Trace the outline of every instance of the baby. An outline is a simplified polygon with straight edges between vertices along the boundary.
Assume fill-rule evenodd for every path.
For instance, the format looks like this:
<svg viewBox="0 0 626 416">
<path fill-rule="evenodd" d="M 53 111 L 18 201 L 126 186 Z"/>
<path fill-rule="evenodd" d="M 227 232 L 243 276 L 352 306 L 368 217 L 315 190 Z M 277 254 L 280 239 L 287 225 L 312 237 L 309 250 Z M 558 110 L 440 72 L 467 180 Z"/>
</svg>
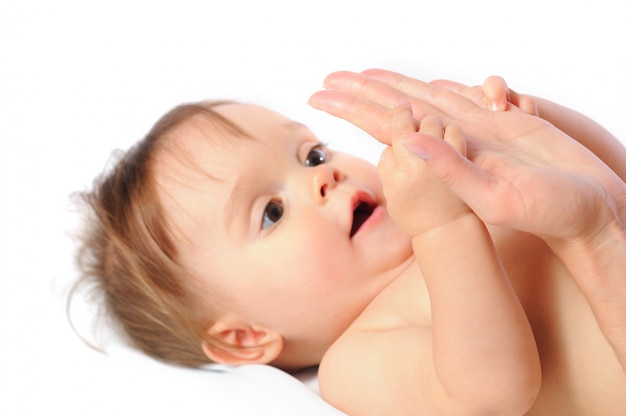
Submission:
<svg viewBox="0 0 626 416">
<path fill-rule="evenodd" d="M 157 359 L 194 367 L 211 361 L 229 364 L 266 363 L 291 371 L 319 364 L 319 381 L 323 398 L 350 415 L 413 414 L 497 414 L 566 415 L 617 414 L 626 408 L 626 377 L 587 300 L 578 288 L 569 241 L 607 229 L 612 213 L 596 195 L 624 195 L 624 179 L 571 139 L 549 141 L 548 123 L 511 105 L 536 113 L 535 100 L 509 92 L 496 78 L 475 89 L 445 82 L 427 87 L 450 95 L 451 111 L 375 79 L 374 73 L 330 76 L 326 82 L 334 89 L 313 95 L 311 105 L 352 121 L 388 145 L 377 170 L 371 163 L 328 149 L 308 128 L 266 108 L 233 102 L 208 102 L 179 106 L 169 113 L 96 184 L 93 192 L 85 196 L 96 214 L 83 248 L 85 279 L 95 280 L 105 297 L 107 307 L 136 346 Z M 505 184 L 491 193 L 464 193 L 463 176 L 455 178 L 453 168 L 470 159 L 465 168 L 501 174 Z M 616 172 L 626 159 L 623 149 L 593 126 L 599 156 L 605 158 L 607 145 L 618 151 L 608 162 Z M 548 133 L 548 143 L 540 150 L 532 144 Z M 455 117 L 451 113 L 469 114 L 469 108 L 481 117 Z M 555 109 L 539 99 L 539 111 Z M 512 110 L 491 112 L 481 107 L 493 106 Z M 588 227 L 579 215 L 594 215 Z M 591 178 L 580 185 L 577 175 Z"/>
</svg>

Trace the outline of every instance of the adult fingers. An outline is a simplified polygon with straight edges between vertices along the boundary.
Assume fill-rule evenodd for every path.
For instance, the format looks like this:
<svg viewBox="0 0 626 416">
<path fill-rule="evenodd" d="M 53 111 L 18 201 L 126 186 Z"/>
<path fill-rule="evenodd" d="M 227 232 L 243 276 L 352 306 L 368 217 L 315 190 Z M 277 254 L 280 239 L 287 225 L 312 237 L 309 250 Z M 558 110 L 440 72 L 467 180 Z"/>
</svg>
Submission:
<svg viewBox="0 0 626 416">
<path fill-rule="evenodd" d="M 350 122 L 376 138 L 384 144 L 391 144 L 391 125 L 392 111 L 401 102 L 410 102 L 415 118 L 420 119 L 430 114 L 438 115 L 446 122 L 446 115 L 433 106 L 417 98 L 406 94 L 384 83 L 370 78 L 362 74 L 345 71 L 331 73 L 325 80 L 326 90 L 316 92 L 309 99 L 308 103 L 313 107 Z"/>
<path fill-rule="evenodd" d="M 324 90 L 314 93 L 309 99 L 308 104 L 317 109 L 347 121 L 366 132 L 384 144 L 391 145 L 392 139 L 391 125 L 392 115 L 392 110 L 382 105 L 362 98 L 345 91 L 337 90 Z"/>
<path fill-rule="evenodd" d="M 444 79 L 436 79 L 438 80 L 433 80 L 429 82 L 430 84 L 438 87 L 447 89 L 454 92 L 459 93 L 459 94 L 465 91 L 468 87 L 467 85 L 453 81 Z"/>
<path fill-rule="evenodd" d="M 420 119 L 428 114 L 435 114 L 441 116 L 446 116 L 438 108 L 421 99 L 419 95 L 408 94 L 392 85 L 380 81 L 360 73 L 345 71 L 340 71 L 328 75 L 324 81 L 324 86 L 329 89 L 340 90 L 349 93 L 362 99 L 377 103 L 391 110 L 397 106 L 400 102 L 410 102 L 416 118 Z M 425 94 L 424 90 L 421 94 Z"/>
<path fill-rule="evenodd" d="M 362 74 L 373 80 L 379 81 L 404 94 L 407 99 L 412 98 L 418 100 L 417 102 L 410 101 L 413 106 L 414 114 L 434 114 L 438 115 L 444 119 L 444 125 L 447 124 L 446 119 L 453 118 L 460 118 L 474 111 L 481 110 L 479 106 L 470 99 L 464 96 L 461 92 L 463 85 L 458 83 L 449 82 L 433 82 L 429 83 L 409 77 L 403 75 L 395 72 L 379 69 L 372 69 L 361 72 Z M 423 105 L 429 105 L 431 110 L 424 110 Z"/>
</svg>

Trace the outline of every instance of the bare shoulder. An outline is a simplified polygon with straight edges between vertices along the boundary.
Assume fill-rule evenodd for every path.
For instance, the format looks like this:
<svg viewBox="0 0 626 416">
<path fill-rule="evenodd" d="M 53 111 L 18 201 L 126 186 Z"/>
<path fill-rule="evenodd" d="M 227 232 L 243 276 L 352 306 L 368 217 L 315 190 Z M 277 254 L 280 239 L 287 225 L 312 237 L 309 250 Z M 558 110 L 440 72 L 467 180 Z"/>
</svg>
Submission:
<svg viewBox="0 0 626 416">
<path fill-rule="evenodd" d="M 350 415 L 412 414 L 415 409 L 425 409 L 434 394 L 444 394 L 433 390 L 438 388 L 438 383 L 429 383 L 434 374 L 432 359 L 430 316 L 426 316 L 424 311 L 429 310 L 429 304 L 418 301 L 421 283 L 415 283 L 416 279 L 401 279 L 395 282 L 376 298 L 354 323 L 329 349 L 321 362 L 319 370 L 319 380 L 322 396 L 330 403 Z"/>
<path fill-rule="evenodd" d="M 429 378 L 431 356 L 430 345 L 430 330 L 426 328 L 418 328 L 412 325 L 373 329 L 367 329 L 356 327 L 349 329 L 328 351 L 320 364 L 319 373 L 320 390 L 325 400 L 350 415 L 411 414 L 410 409 L 424 408 L 427 397 L 421 380 Z"/>
</svg>

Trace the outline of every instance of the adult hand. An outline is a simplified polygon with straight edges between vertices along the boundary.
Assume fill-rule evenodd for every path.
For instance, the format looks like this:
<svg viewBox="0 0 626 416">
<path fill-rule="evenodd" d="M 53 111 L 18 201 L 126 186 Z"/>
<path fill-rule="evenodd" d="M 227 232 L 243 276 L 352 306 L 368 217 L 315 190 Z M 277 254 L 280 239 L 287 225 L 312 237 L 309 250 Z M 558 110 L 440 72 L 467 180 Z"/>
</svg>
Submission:
<svg viewBox="0 0 626 416">
<path fill-rule="evenodd" d="M 315 93 L 309 101 L 312 106 L 349 121 L 384 143 L 391 144 L 393 110 L 402 102 L 410 102 L 415 117 L 421 119 L 430 113 L 439 116 L 445 126 L 455 123 L 466 135 L 467 155 L 463 155 L 447 143 L 430 136 L 422 136 L 416 141 L 425 153 L 427 166 L 486 223 L 507 226 L 536 234 L 550 240 L 568 240 L 594 235 L 612 219 L 612 212 L 606 210 L 607 203 L 616 195 L 626 195 L 622 181 L 600 160 L 590 151 L 548 122 L 510 105 L 510 111 L 489 111 L 489 98 L 463 86 L 456 91 L 448 83 L 445 87 L 432 83 L 427 83 L 388 71 L 372 70 L 362 73 L 340 72 L 329 75 L 325 81 L 326 90 Z"/>
</svg>

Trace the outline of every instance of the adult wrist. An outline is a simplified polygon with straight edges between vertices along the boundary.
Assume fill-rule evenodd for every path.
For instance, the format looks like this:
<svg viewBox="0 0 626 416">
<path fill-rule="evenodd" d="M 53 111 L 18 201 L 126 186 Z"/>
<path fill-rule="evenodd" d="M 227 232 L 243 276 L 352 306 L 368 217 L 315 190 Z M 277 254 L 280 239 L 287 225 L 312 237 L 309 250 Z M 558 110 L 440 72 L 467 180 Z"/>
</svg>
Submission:
<svg viewBox="0 0 626 416">
<path fill-rule="evenodd" d="M 586 288 L 590 290 L 605 290 L 611 287 L 611 282 L 607 281 L 616 275 L 614 270 L 626 270 L 626 225 L 619 210 L 615 206 L 611 207 L 607 206 L 607 210 L 601 216 L 611 214 L 608 219 L 604 218 L 600 219 L 601 227 L 593 229 L 591 233 L 566 241 L 548 241 L 549 245 L 566 266 L 581 288 Z"/>
</svg>

